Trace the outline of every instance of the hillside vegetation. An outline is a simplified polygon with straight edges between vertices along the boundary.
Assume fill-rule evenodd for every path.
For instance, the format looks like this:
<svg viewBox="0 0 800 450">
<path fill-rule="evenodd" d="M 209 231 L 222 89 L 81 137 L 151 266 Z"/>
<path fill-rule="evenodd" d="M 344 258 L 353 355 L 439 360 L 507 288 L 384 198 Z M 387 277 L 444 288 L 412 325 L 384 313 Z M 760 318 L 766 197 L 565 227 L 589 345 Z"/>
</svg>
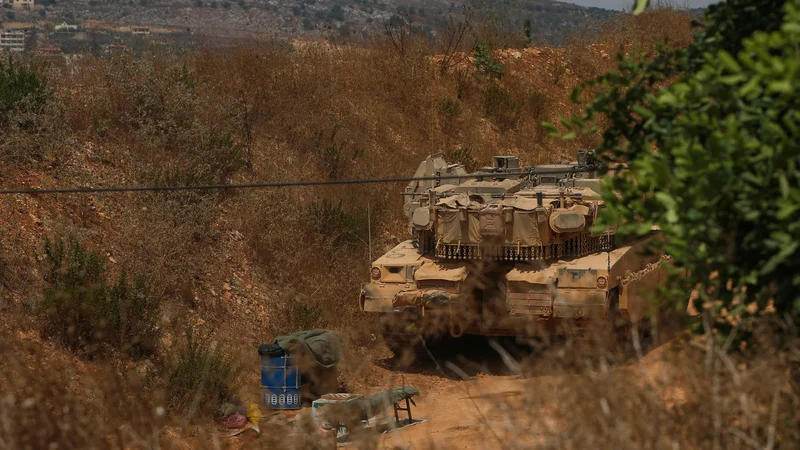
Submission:
<svg viewBox="0 0 800 450">
<path fill-rule="evenodd" d="M 0 336 L 5 357 L 0 364 L 0 392 L 14 393 L 1 399 L 0 411 L 30 411 L 9 420 L 37 431 L 25 434 L 2 428 L 0 438 L 19 448 L 44 448 L 56 440 L 66 447 L 147 446 L 165 440 L 163 426 L 208 421 L 219 401 L 234 393 L 254 400 L 255 346 L 298 328 L 327 327 L 340 331 L 348 343 L 344 386 L 360 387 L 371 382 L 363 363 L 374 357 L 376 326 L 358 312 L 357 295 L 371 259 L 407 237 L 399 184 L 311 188 L 76 195 L 0 196 Z M 205 49 L 186 55 L 156 54 L 135 58 L 127 53 L 108 58 L 84 57 L 65 68 L 50 67 L 33 60 L 3 59 L 0 69 L 0 185 L 4 188 L 207 184 L 410 176 L 421 160 L 435 151 L 472 168 L 499 154 L 519 156 L 524 164 L 550 163 L 601 142 L 596 132 L 567 142 L 551 137 L 539 124 L 581 111 L 568 98 L 573 87 L 616 66 L 615 52 L 655 51 L 658 38 L 668 37 L 671 47 L 691 44 L 690 15 L 665 8 L 606 24 L 590 42 L 575 37 L 563 48 L 504 49 L 487 45 L 445 64 L 423 38 L 411 33 L 401 49 L 382 38 L 365 45 L 271 42 L 220 51 Z M 214 368 L 208 386 L 194 384 L 208 368 Z M 189 430 L 203 441 L 203 428 Z M 762 373 L 783 373 L 771 367 Z"/>
<path fill-rule="evenodd" d="M 45 0 L 39 10 L 28 13 L 19 10 L 8 17 L 0 16 L 0 20 L 35 22 L 43 19 L 58 23 L 62 22 L 79 23 L 89 20 L 124 26 L 149 26 L 168 30 L 172 33 L 190 33 L 207 42 L 220 38 L 300 37 L 309 38 L 331 37 L 360 40 L 382 34 L 385 23 L 402 21 L 412 24 L 422 32 L 433 37 L 446 28 L 449 16 L 462 16 L 465 7 L 476 12 L 485 26 L 506 31 L 514 31 L 519 39 L 523 39 L 523 24 L 526 19 L 531 22 L 531 36 L 538 43 L 562 42 L 569 34 L 584 30 L 614 15 L 613 11 L 597 8 L 590 8 L 549 0 L 493 1 L 461 0 L 457 1 L 383 0 L 297 0 L 279 2 L 262 0 L 141 0 L 122 3 L 108 0 Z M 191 41 L 191 36 L 182 36 Z"/>
</svg>

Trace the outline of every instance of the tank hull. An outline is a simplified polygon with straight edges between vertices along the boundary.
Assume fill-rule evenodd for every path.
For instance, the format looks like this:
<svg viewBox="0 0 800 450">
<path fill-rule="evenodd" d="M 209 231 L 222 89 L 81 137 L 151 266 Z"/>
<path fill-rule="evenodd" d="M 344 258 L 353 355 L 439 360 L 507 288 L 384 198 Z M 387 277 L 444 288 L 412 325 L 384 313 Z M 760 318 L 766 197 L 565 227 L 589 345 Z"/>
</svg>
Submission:
<svg viewBox="0 0 800 450">
<path fill-rule="evenodd" d="M 659 232 L 653 232 L 649 236 L 613 250 L 565 260 L 541 260 L 523 263 L 460 261 L 443 261 L 430 254 L 420 255 L 411 240 L 403 243 L 372 264 L 381 271 L 381 276 L 362 287 L 360 302 L 363 311 L 379 315 L 385 335 L 433 337 L 448 335 L 457 337 L 463 334 L 499 336 L 555 335 L 579 332 L 595 324 L 608 322 L 612 313 L 629 322 L 638 322 L 644 318 L 652 304 L 650 294 L 665 278 L 660 255 L 646 253 L 647 242 L 661 237 Z M 392 275 L 386 268 L 393 264 L 395 274 L 402 273 L 402 277 L 384 277 L 383 274 Z"/>
</svg>

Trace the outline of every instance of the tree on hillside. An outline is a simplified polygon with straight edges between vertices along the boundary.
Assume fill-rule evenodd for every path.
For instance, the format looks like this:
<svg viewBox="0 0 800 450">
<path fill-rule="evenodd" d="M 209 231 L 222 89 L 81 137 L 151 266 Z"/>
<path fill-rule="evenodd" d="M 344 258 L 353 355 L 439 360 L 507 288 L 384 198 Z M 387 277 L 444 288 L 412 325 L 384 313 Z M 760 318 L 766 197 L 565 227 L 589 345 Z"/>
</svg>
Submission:
<svg viewBox="0 0 800 450">
<path fill-rule="evenodd" d="M 639 54 L 620 58 L 618 71 L 601 76 L 586 87 L 597 93 L 580 116 L 573 117 L 564 138 L 596 132 L 601 122 L 605 124 L 599 152 L 607 163 L 625 163 L 630 169 L 612 178 L 604 195 L 608 207 L 603 216 L 605 223 L 620 224 L 619 232 L 644 234 L 653 223 L 661 226 L 666 240 L 663 249 L 674 257 L 677 288 L 696 297 L 695 306 L 721 329 L 734 329 L 737 334 L 747 333 L 764 314 L 797 324 L 800 309 L 800 163 L 800 96 L 800 0 L 731 0 L 709 7 L 704 19 L 705 26 L 691 47 L 662 51 L 652 59 Z M 582 92 L 576 91 L 574 98 L 577 102 Z"/>
<path fill-rule="evenodd" d="M 345 20 L 344 11 L 341 5 L 337 4 L 335 4 L 331 9 L 330 14 L 330 18 L 333 20 L 340 21 L 344 21 Z"/>
<path fill-rule="evenodd" d="M 461 64 L 469 55 L 469 49 L 475 47 L 475 40 L 474 31 L 472 25 L 472 18 L 473 12 L 471 8 L 465 7 L 462 16 L 457 18 L 451 14 L 448 18 L 447 24 L 439 35 L 439 50 L 441 55 L 440 68 L 440 73 L 444 74 L 451 68 Z"/>
<path fill-rule="evenodd" d="M 526 18 L 523 24 L 523 31 L 526 39 L 528 43 L 530 43 L 532 39 L 532 24 L 530 18 Z"/>
</svg>

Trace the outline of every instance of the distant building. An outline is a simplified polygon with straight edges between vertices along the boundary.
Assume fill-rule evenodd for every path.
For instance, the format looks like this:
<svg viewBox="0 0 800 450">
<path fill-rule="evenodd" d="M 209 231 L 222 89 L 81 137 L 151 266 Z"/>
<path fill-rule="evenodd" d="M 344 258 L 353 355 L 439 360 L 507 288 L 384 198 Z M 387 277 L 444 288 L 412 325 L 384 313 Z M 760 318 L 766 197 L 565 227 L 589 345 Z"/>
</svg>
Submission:
<svg viewBox="0 0 800 450">
<path fill-rule="evenodd" d="M 0 31 L 0 50 L 15 52 L 23 52 L 25 49 L 25 33 L 22 31 L 17 31 L 7 30 L 5 31 Z"/>
<path fill-rule="evenodd" d="M 58 33 L 77 33 L 79 30 L 78 25 L 68 24 L 65 22 L 60 23 L 62 24 L 54 26 L 54 31 Z"/>
<path fill-rule="evenodd" d="M 37 50 L 37 54 L 41 57 L 46 60 L 55 62 L 61 60 L 63 56 L 62 48 L 55 46 L 48 46 L 46 47 L 41 47 Z"/>
<path fill-rule="evenodd" d="M 118 54 L 122 53 L 128 50 L 128 47 L 124 45 L 118 44 L 107 44 L 103 46 L 104 53 L 109 54 L 109 55 Z"/>
<path fill-rule="evenodd" d="M 132 34 L 137 35 L 150 35 L 150 29 L 149 27 L 137 26 L 139 27 L 134 26 L 136 27 L 131 27 Z"/>
<path fill-rule="evenodd" d="M 34 9 L 34 0 L 5 0 L 4 3 L 10 5 L 12 9 L 17 10 L 29 11 Z"/>
</svg>

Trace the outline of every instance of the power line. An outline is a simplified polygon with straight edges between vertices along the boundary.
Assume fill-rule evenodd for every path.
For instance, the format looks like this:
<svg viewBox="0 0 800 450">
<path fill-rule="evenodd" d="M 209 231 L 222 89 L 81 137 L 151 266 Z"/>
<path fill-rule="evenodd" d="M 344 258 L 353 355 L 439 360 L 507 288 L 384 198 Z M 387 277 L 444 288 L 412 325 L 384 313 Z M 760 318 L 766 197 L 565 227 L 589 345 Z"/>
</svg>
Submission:
<svg viewBox="0 0 800 450">
<path fill-rule="evenodd" d="M 0 195 L 27 195 L 79 193 L 77 194 L 98 193 L 144 192 L 173 191 L 251 189 L 276 188 L 312 186 L 349 185 L 387 183 L 419 181 L 430 181 L 475 178 L 506 178 L 510 177 L 552 174 L 562 174 L 588 172 L 596 170 L 594 166 L 574 166 L 569 168 L 534 168 L 521 172 L 482 173 L 462 175 L 448 175 L 421 177 L 374 178 L 364 179 L 275 182 L 244 184 L 185 185 L 181 186 L 134 186 L 100 187 L 43 188 L 23 189 L 10 189 L 0 190 Z"/>
</svg>

